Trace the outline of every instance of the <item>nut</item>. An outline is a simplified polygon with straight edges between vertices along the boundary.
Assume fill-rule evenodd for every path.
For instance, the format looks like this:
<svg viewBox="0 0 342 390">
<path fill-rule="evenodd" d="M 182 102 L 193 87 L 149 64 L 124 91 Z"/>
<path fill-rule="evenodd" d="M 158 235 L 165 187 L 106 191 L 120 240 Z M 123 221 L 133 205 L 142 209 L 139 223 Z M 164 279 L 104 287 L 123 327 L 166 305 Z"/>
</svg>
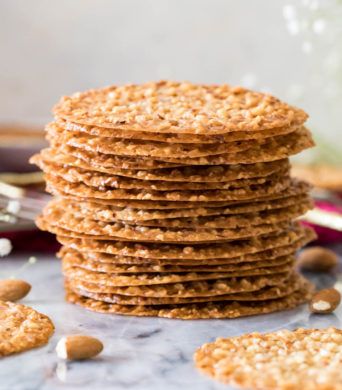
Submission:
<svg viewBox="0 0 342 390">
<path fill-rule="evenodd" d="M 83 360 L 92 358 L 99 354 L 103 350 L 103 346 L 102 342 L 95 338 L 90 336 L 84 335 L 72 335 L 61 338 L 56 347 L 56 352 L 59 358 L 63 359 L 74 360 Z"/>
<path fill-rule="evenodd" d="M 316 246 L 305 249 L 299 254 L 298 259 L 298 265 L 301 269 L 306 270 L 317 272 L 326 272 L 331 270 L 337 265 L 338 261 L 338 256 L 332 251 L 322 247 Z"/>
<path fill-rule="evenodd" d="M 21 299 L 27 295 L 31 289 L 31 285 L 25 281 L 17 279 L 7 279 L 3 280 L 0 280 L 0 300 L 14 302 Z"/>
<path fill-rule="evenodd" d="M 341 301 L 341 295 L 338 290 L 332 288 L 324 289 L 316 293 L 313 297 L 310 302 L 310 311 L 314 313 L 318 313 L 327 314 L 332 313 L 339 305 Z"/>
</svg>

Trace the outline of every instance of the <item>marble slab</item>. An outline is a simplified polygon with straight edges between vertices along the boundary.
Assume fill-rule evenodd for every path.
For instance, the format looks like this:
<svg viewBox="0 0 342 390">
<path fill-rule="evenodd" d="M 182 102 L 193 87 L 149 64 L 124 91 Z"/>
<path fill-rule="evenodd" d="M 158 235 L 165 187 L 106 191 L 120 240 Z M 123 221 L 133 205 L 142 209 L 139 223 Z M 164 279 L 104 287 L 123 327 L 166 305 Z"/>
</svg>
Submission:
<svg viewBox="0 0 342 390">
<path fill-rule="evenodd" d="M 49 344 L 45 347 L 0 360 L 0 390 L 34 390 L 77 389 L 88 390 L 106 389 L 163 390 L 184 388 L 198 390 L 215 390 L 231 388 L 217 383 L 201 375 L 193 366 L 192 356 L 197 346 L 221 336 L 231 336 L 253 331 L 272 331 L 283 328 L 291 329 L 299 327 L 342 327 L 342 306 L 334 314 L 322 316 L 310 314 L 305 305 L 295 310 L 267 315 L 231 320 L 211 320 L 187 321 L 151 318 L 126 317 L 93 313 L 64 302 L 62 280 L 59 261 L 52 256 L 37 256 L 38 260 L 36 264 L 22 268 L 28 256 L 12 256 L 0 260 L 0 278 L 15 276 L 29 281 L 33 287 L 31 293 L 22 302 L 50 316 L 56 327 L 56 331 Z M 63 334 L 83 333 L 96 336 L 104 342 L 105 348 L 102 354 L 94 360 L 81 362 L 65 362 L 58 359 L 54 351 L 56 343 Z M 312 278 L 319 288 L 334 284 L 342 274 L 342 266 L 337 273 Z"/>
</svg>

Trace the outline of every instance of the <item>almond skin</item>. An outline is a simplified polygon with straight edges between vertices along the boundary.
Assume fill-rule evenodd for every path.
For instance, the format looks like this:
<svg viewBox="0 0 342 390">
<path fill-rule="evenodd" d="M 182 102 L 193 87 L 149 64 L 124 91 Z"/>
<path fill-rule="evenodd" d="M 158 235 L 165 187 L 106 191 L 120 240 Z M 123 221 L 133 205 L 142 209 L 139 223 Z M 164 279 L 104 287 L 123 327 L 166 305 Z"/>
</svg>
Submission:
<svg viewBox="0 0 342 390">
<path fill-rule="evenodd" d="M 100 353 L 103 349 L 103 345 L 101 341 L 93 337 L 85 335 L 72 335 L 61 338 L 56 347 L 56 351 L 59 358 L 70 360 L 81 360 L 90 359 L 94 357 Z"/>
<path fill-rule="evenodd" d="M 31 289 L 31 285 L 25 281 L 24 280 L 16 279 L 7 279 L 3 280 L 0 280 L 0 300 L 14 302 L 19 300 L 23 298 L 29 293 Z"/>
<path fill-rule="evenodd" d="M 313 297 L 310 302 L 310 311 L 313 313 L 329 314 L 333 312 L 339 305 L 341 301 L 341 295 L 338 290 L 332 288 L 324 289 L 316 293 Z"/>
<path fill-rule="evenodd" d="M 338 256 L 332 251 L 323 247 L 315 246 L 316 247 L 311 247 L 303 250 L 299 255 L 297 264 L 301 269 L 316 272 L 327 272 L 333 269 L 337 265 L 338 261 Z"/>
</svg>

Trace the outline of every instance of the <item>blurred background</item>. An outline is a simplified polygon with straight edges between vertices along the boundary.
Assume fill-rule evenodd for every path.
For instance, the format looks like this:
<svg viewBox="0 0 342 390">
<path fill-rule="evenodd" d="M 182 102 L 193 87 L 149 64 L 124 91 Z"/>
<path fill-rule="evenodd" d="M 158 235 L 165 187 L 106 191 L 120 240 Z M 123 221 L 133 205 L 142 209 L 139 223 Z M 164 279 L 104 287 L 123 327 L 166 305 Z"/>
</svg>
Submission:
<svg viewBox="0 0 342 390">
<path fill-rule="evenodd" d="M 163 79 L 185 80 L 209 83 L 227 83 L 269 92 L 286 101 L 305 109 L 310 115 L 309 125 L 319 146 L 313 152 L 301 154 L 302 162 L 329 165 L 333 171 L 333 180 L 342 190 L 341 165 L 342 58 L 342 0 L 257 0 L 61 0 L 54 2 L 43 0 L 1 0 L 0 46 L 1 50 L 0 75 L 0 172 L 23 172 L 31 169 L 27 163 L 28 156 L 43 145 L 42 128 L 51 118 L 50 109 L 60 97 L 78 91 L 107 85 Z"/>
<path fill-rule="evenodd" d="M 2 20 L 0 27 L 1 60 L 0 65 L 0 122 L 5 124 L 15 123 L 42 126 L 49 120 L 51 107 L 61 96 L 81 90 L 116 83 L 139 82 L 160 79 L 188 80 L 196 82 L 219 83 L 223 82 L 268 91 L 285 100 L 303 107 L 311 115 L 310 123 L 317 136 L 333 144 L 339 139 L 341 121 L 342 89 L 342 2 L 337 0 L 308 0 L 304 1 L 272 0 L 83 0 L 61 0 L 52 3 L 46 0 L 1 0 L 0 5 Z"/>
</svg>

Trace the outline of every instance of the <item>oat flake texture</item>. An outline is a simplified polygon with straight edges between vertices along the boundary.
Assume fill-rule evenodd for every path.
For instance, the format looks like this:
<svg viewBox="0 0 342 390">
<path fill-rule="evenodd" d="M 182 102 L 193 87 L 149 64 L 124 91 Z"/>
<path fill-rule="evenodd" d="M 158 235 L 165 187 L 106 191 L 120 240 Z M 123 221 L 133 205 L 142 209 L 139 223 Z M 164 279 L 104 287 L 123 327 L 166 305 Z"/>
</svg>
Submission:
<svg viewBox="0 0 342 390">
<path fill-rule="evenodd" d="M 294 331 L 282 330 L 268 334 L 253 333 L 225 339 L 221 337 L 212 343 L 205 344 L 197 350 L 194 356 L 195 364 L 200 371 L 221 382 L 247 389 L 280 390 L 342 390 L 342 330 L 334 328 L 327 329 L 298 329 Z"/>
<path fill-rule="evenodd" d="M 8 302 L 0 301 L 0 357 L 24 351 L 42 346 L 46 344 L 54 331 L 54 325 L 48 317 L 36 311 L 29 307 L 19 304 Z"/>
</svg>

